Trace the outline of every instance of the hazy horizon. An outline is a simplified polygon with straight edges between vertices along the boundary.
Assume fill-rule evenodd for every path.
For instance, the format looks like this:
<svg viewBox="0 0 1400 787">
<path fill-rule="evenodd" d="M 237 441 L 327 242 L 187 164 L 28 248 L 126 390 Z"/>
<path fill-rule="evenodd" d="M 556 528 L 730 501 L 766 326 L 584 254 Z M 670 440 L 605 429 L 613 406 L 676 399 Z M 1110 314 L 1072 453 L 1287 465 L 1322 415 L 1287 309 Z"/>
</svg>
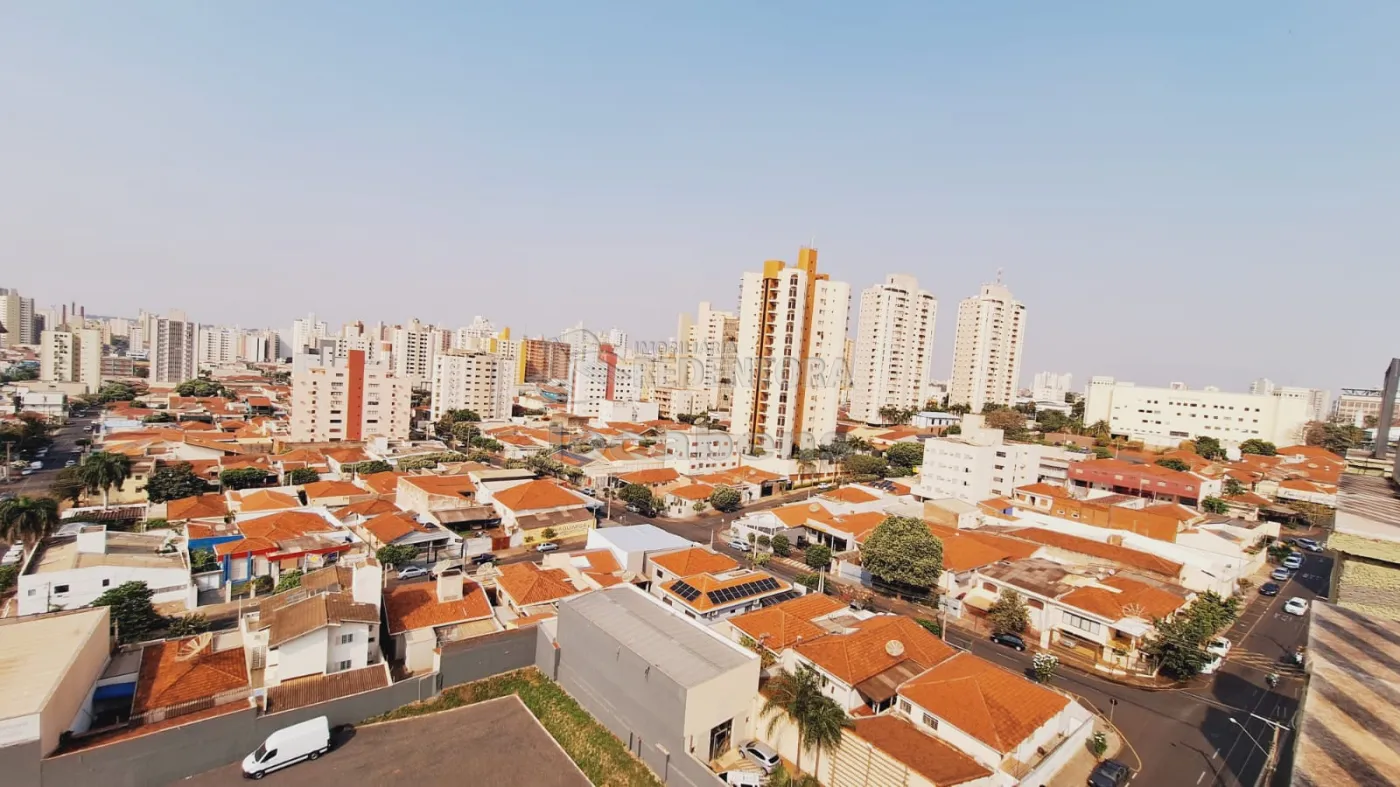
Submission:
<svg viewBox="0 0 1400 787">
<path fill-rule="evenodd" d="M 741 273 L 815 242 L 822 270 L 852 286 L 852 332 L 861 290 L 893 273 L 909 273 L 940 300 L 933 377 L 948 376 L 957 302 L 998 275 L 1029 310 L 1021 384 L 1040 371 L 1111 375 L 1140 384 L 1243 389 L 1256 377 L 1313 388 L 1378 387 L 1400 323 L 1386 308 L 1400 281 L 1393 255 L 1400 233 L 1388 214 L 1400 195 L 1394 3 L 1330 7 L 1302 3 L 1174 4 L 1171 8 L 897 3 L 825 6 L 720 2 L 694 8 L 612 3 L 488 7 L 423 2 L 411 12 L 352 3 L 202 5 L 25 3 L 0 8 L 0 287 L 16 288 L 42 308 L 75 300 L 96 315 L 181 309 L 199 323 L 284 328 L 310 310 L 335 327 L 349 320 L 467 325 L 477 313 L 521 335 L 553 334 L 580 321 L 597 331 L 620 326 L 636 341 L 673 337 L 678 314 L 704 301 L 733 310 Z"/>
</svg>

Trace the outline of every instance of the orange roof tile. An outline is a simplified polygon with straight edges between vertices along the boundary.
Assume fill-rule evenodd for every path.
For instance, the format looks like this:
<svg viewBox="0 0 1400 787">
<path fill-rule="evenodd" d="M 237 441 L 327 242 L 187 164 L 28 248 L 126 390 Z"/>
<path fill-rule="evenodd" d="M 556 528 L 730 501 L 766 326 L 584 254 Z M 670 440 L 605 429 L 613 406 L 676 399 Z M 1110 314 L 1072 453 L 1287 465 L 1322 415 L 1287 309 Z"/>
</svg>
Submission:
<svg viewBox="0 0 1400 787">
<path fill-rule="evenodd" d="M 662 589 L 693 609 L 703 611 L 730 606 L 748 601 L 761 596 L 790 590 L 791 585 L 762 571 L 750 570 L 717 576 L 709 573 L 696 574 L 662 584 Z M 734 588 L 764 579 L 773 579 L 778 585 L 770 591 L 758 592 L 742 598 L 717 603 L 709 599 L 708 592 Z M 688 600 L 681 596 L 676 587 L 680 582 L 684 582 L 692 588 L 699 591 L 700 595 Z"/>
<path fill-rule="evenodd" d="M 826 630 L 811 622 L 815 618 L 828 614 L 844 607 L 841 603 L 823 594 L 811 593 L 794 599 L 728 619 L 732 625 L 757 642 L 776 652 L 801 642 L 808 642 L 826 634 Z"/>
<path fill-rule="evenodd" d="M 958 652 L 906 616 L 881 615 L 860 622 L 852 634 L 830 636 L 796 646 L 797 653 L 852 687 L 906 660 L 911 660 L 926 668 L 942 662 Z M 896 640 L 903 646 L 898 656 L 891 655 L 887 644 Z"/>
<path fill-rule="evenodd" d="M 396 493 L 398 479 L 407 473 L 396 471 L 384 471 L 357 477 L 359 482 L 374 493 L 383 495 Z"/>
<path fill-rule="evenodd" d="M 1281 488 L 1305 492 L 1321 494 L 1334 494 L 1338 491 L 1335 485 L 1321 483 L 1306 479 L 1287 479 L 1278 483 Z"/>
<path fill-rule="evenodd" d="M 412 513 L 401 511 L 397 511 L 390 513 L 385 513 L 368 520 L 360 526 L 369 532 L 382 544 L 390 544 L 405 536 L 415 532 L 430 532 L 428 528 L 417 522 Z"/>
<path fill-rule="evenodd" d="M 1055 548 L 1110 560 L 1123 565 L 1170 577 L 1179 576 L 1183 565 L 1154 554 L 1043 528 L 1029 527 L 1012 531 L 1011 535 L 1016 538 Z"/>
<path fill-rule="evenodd" d="M 670 490 L 668 494 L 673 495 L 684 500 L 696 501 L 707 500 L 711 497 L 714 491 L 715 487 L 707 484 L 700 483 L 687 485 Z"/>
<path fill-rule="evenodd" d="M 301 507 L 300 499 L 285 493 L 268 490 L 244 490 L 240 492 L 234 492 L 235 498 L 239 503 L 239 511 L 244 512 L 251 512 L 281 510 Z"/>
<path fill-rule="evenodd" d="M 878 497 L 862 490 L 852 487 L 840 487 L 818 496 L 829 500 L 853 504 L 871 502 L 879 499 Z"/>
<path fill-rule="evenodd" d="M 640 470 L 617 475 L 617 479 L 628 484 L 641 484 L 645 485 L 667 483 L 675 481 L 679 478 L 679 473 L 673 468 L 654 468 L 652 469 Z"/>
<path fill-rule="evenodd" d="M 471 498 L 475 495 L 476 487 L 468 476 L 464 475 L 404 475 L 399 477 L 399 483 L 405 483 L 415 487 L 431 495 L 442 496 Z"/>
<path fill-rule="evenodd" d="M 1078 588 L 1057 599 L 1060 603 L 1086 611 L 1112 621 L 1127 617 L 1133 617 L 1149 620 L 1168 617 L 1187 603 L 1186 598 L 1142 582 L 1124 576 L 1115 576 L 1105 579 L 1100 583 L 1112 589 L 1089 586 Z"/>
<path fill-rule="evenodd" d="M 555 601 L 580 593 L 569 580 L 567 573 L 559 569 L 542 569 L 534 563 L 516 563 L 500 566 L 497 581 L 498 588 L 507 594 L 519 606 L 527 606 Z"/>
<path fill-rule="evenodd" d="M 564 489 L 554 482 L 540 479 L 525 482 L 493 494 L 493 500 L 506 508 L 516 512 L 545 509 L 583 506 L 583 500 L 574 494 Z"/>
<path fill-rule="evenodd" d="M 703 573 L 719 573 L 739 568 L 739 563 L 731 558 L 697 546 L 666 553 L 650 556 L 650 562 L 675 576 L 683 577 Z"/>
<path fill-rule="evenodd" d="M 1295 445 L 1276 449 L 1276 454 L 1284 457 L 1300 456 L 1311 459 L 1322 460 L 1338 463 L 1345 463 L 1345 458 L 1321 447 L 1302 445 Z"/>
<path fill-rule="evenodd" d="M 1068 491 L 1065 487 L 1057 486 L 1045 483 L 1034 483 L 1015 488 L 1015 492 L 1022 492 L 1033 495 L 1057 497 L 1069 497 Z"/>
<path fill-rule="evenodd" d="M 228 513 L 228 507 L 223 496 L 217 493 L 207 493 L 200 495 L 173 500 L 167 503 L 167 519 L 174 521 L 202 518 L 221 518 Z"/>
<path fill-rule="evenodd" d="M 391 501 L 379 498 L 360 501 L 340 508 L 334 512 L 336 518 L 343 522 L 354 516 L 369 518 L 383 514 L 391 514 L 400 510 Z"/>
<path fill-rule="evenodd" d="M 331 459 L 340 464 L 351 464 L 370 460 L 369 456 L 361 447 L 352 447 L 348 448 L 326 450 L 323 452 L 327 459 Z"/>
<path fill-rule="evenodd" d="M 610 574 L 623 569 L 609 549 L 594 549 L 567 553 L 567 555 L 572 563 L 584 571 L 598 572 Z"/>
<path fill-rule="evenodd" d="M 313 513 L 298 511 L 285 511 L 238 522 L 237 527 L 244 537 L 239 541 L 225 542 L 215 546 L 215 553 L 219 556 L 276 550 L 280 541 L 300 538 L 312 533 L 332 532 L 333 528 L 321 517 Z"/>
<path fill-rule="evenodd" d="M 990 776 L 991 771 L 966 754 L 941 740 L 922 732 L 910 722 L 898 716 L 889 714 L 856 720 L 854 734 L 925 778 L 936 787 L 951 787 Z"/>
<path fill-rule="evenodd" d="M 444 626 L 492 617 L 491 605 L 481 585 L 470 580 L 464 579 L 461 600 L 443 602 L 438 599 L 435 584 L 423 583 L 399 585 L 387 591 L 383 599 L 390 635 L 423 628 Z"/>
<path fill-rule="evenodd" d="M 1002 754 L 1010 753 L 1035 731 L 1062 711 L 1070 703 L 1067 697 L 968 653 L 959 653 L 899 687 L 899 694 L 943 721 L 986 744 Z"/>
<path fill-rule="evenodd" d="M 212 641 L 199 648 L 199 636 L 185 639 L 163 641 L 146 647 L 142 654 L 132 712 L 139 713 L 173 706 L 248 686 L 249 682 L 242 647 L 211 653 Z"/>
<path fill-rule="evenodd" d="M 809 521 L 813 521 L 830 526 L 836 526 L 835 516 L 827 509 L 817 502 L 802 502 L 771 509 L 774 515 L 790 527 L 796 527 L 806 525 Z"/>
<path fill-rule="evenodd" d="M 303 488 L 309 500 L 337 497 L 354 497 L 366 495 L 366 490 L 348 481 L 330 480 L 307 483 Z"/>
</svg>

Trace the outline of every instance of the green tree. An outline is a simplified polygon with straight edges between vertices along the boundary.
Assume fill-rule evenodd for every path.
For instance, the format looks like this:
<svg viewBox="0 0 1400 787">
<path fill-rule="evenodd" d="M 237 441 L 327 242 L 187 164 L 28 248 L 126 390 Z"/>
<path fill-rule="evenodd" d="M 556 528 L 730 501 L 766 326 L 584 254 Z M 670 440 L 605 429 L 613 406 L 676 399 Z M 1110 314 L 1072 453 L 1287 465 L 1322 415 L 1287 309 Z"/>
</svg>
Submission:
<svg viewBox="0 0 1400 787">
<path fill-rule="evenodd" d="M 386 545 L 376 551 L 376 560 L 384 566 L 393 567 L 401 567 L 410 563 L 417 556 L 418 550 L 414 547 L 407 545 Z"/>
<path fill-rule="evenodd" d="M 709 499 L 710 504 L 718 511 L 725 513 L 733 512 L 739 509 L 742 503 L 742 496 L 738 489 L 725 485 L 719 485 L 713 491 Z"/>
<path fill-rule="evenodd" d="M 225 490 L 240 490 L 264 486 L 270 474 L 259 467 L 247 467 L 221 471 L 219 478 L 221 487 Z"/>
<path fill-rule="evenodd" d="M 1007 437 L 1017 437 L 1025 434 L 1027 420 L 1024 414 L 1013 409 L 1002 408 L 989 411 L 984 407 L 984 417 L 987 427 L 1002 430 Z"/>
<path fill-rule="evenodd" d="M 1188 472 L 1190 469 L 1190 465 L 1182 459 L 1174 457 L 1169 457 L 1156 460 L 1155 465 L 1179 472 Z"/>
<path fill-rule="evenodd" d="M 1061 433 L 1070 430 L 1073 423 L 1069 416 L 1054 410 L 1047 410 L 1036 414 L 1037 427 L 1044 433 Z"/>
<path fill-rule="evenodd" d="M 557 536 L 556 531 L 552 528 L 544 528 L 544 530 L 542 534 L 545 540 L 554 540 Z"/>
<path fill-rule="evenodd" d="M 909 423 L 912 418 L 916 414 L 916 410 L 909 408 L 902 408 L 895 405 L 887 405 L 880 407 L 878 412 L 882 423 L 889 425 L 903 425 Z"/>
<path fill-rule="evenodd" d="M 1106 440 L 1111 438 L 1111 428 L 1108 422 L 1104 420 L 1100 420 L 1086 427 L 1086 433 L 1096 439 L 1101 439 Z"/>
<path fill-rule="evenodd" d="M 884 458 L 863 454 L 853 454 L 842 460 L 842 468 L 845 473 L 852 476 L 865 476 L 884 477 L 889 469 L 888 463 Z"/>
<path fill-rule="evenodd" d="M 790 774 L 784 765 L 780 764 L 766 777 L 763 783 L 764 787 L 821 787 L 820 782 L 813 776 L 806 774 Z"/>
<path fill-rule="evenodd" d="M 274 593 L 279 593 L 300 587 L 303 573 L 300 569 L 292 569 L 281 573 L 278 581 L 274 589 Z"/>
<path fill-rule="evenodd" d="M 1086 400 L 1081 398 L 1071 403 L 1071 411 L 1070 416 L 1072 421 L 1077 423 L 1082 427 L 1085 414 Z"/>
<path fill-rule="evenodd" d="M 92 606 L 104 606 L 109 608 L 113 627 L 117 634 L 119 642 L 124 644 L 141 641 L 165 624 L 164 618 L 157 613 L 152 603 L 153 592 L 145 582 L 129 581 L 106 591 L 93 602 Z"/>
<path fill-rule="evenodd" d="M 779 557 L 786 557 L 790 554 L 791 546 L 789 540 L 786 535 L 778 534 L 772 537 L 770 543 L 773 553 Z"/>
<path fill-rule="evenodd" d="M 1239 447 L 1242 454 L 1252 454 L 1266 456 L 1275 456 L 1277 453 L 1277 447 L 1271 442 L 1259 439 L 1250 439 L 1242 442 Z"/>
<path fill-rule="evenodd" d="M 951 404 L 945 409 L 948 413 L 961 416 L 970 413 L 972 408 L 968 403 L 957 403 L 955 404 Z"/>
<path fill-rule="evenodd" d="M 485 436 L 477 435 L 471 439 L 471 445 L 475 448 L 491 453 L 500 453 L 503 449 L 503 444 L 494 439 Z M 590 449 L 597 447 L 590 443 Z"/>
<path fill-rule="evenodd" d="M 1229 509 L 1228 505 L 1225 501 L 1218 497 L 1212 496 L 1208 496 L 1201 501 L 1201 509 L 1207 513 L 1221 515 L 1228 513 Z"/>
<path fill-rule="evenodd" d="M 6 593 L 16 584 L 19 570 L 18 564 L 0 565 L 0 594 Z"/>
<path fill-rule="evenodd" d="M 1245 494 L 1248 491 L 1242 483 L 1233 477 L 1227 477 L 1224 482 L 1223 487 L 1223 494 L 1227 497 L 1234 497 Z"/>
<path fill-rule="evenodd" d="M 194 636 L 209 630 L 211 625 L 204 615 L 197 613 L 172 617 L 166 619 L 166 638 L 180 638 Z"/>
<path fill-rule="evenodd" d="M 1096 759 L 1101 761 L 1108 748 L 1108 741 L 1106 735 L 1103 731 L 1095 731 L 1088 742 L 1089 749 Z"/>
<path fill-rule="evenodd" d="M 110 382 L 103 384 L 94 398 L 97 403 L 104 404 L 119 401 L 132 401 L 140 394 L 140 390 L 131 384 L 122 382 Z"/>
<path fill-rule="evenodd" d="M 824 570 L 830 563 L 832 556 L 832 551 L 828 546 L 819 543 L 810 545 L 806 549 L 804 555 L 804 560 L 807 565 L 815 570 Z"/>
<path fill-rule="evenodd" d="M 313 483 L 319 480 L 320 476 L 316 469 L 309 467 L 299 467 L 286 472 L 284 484 L 291 486 L 298 486 Z"/>
<path fill-rule="evenodd" d="M 390 471 L 393 470 L 393 466 L 387 462 L 380 460 L 369 460 L 342 466 L 342 472 L 349 472 L 355 475 L 361 476 Z"/>
<path fill-rule="evenodd" d="M 1032 670 L 1036 681 L 1042 684 L 1049 684 L 1053 679 L 1057 670 L 1059 662 L 1058 657 L 1048 652 L 1039 652 L 1032 657 Z"/>
<path fill-rule="evenodd" d="M 640 484 L 627 484 L 618 491 L 618 498 L 644 516 L 655 516 L 658 508 L 655 497 L 649 488 Z"/>
<path fill-rule="evenodd" d="M 915 517 L 890 516 L 883 520 L 873 531 L 861 548 L 861 565 L 874 576 L 885 582 L 915 588 L 927 589 L 935 586 L 943 570 L 943 545 L 941 540 L 931 533 L 926 523 Z"/>
<path fill-rule="evenodd" d="M 49 494 L 59 501 L 67 500 L 76 505 L 87 488 L 86 484 L 79 475 L 79 467 L 67 467 L 59 470 L 49 488 Z"/>
<path fill-rule="evenodd" d="M 195 549 L 190 551 L 191 573 L 200 573 L 215 570 L 220 567 L 220 563 L 213 550 L 209 549 Z"/>
<path fill-rule="evenodd" d="M 994 633 L 1004 633 L 1021 634 L 1029 627 L 1029 614 L 1028 609 L 1019 593 L 1009 589 L 1003 589 L 998 599 L 988 610 L 988 618 L 992 623 Z"/>
<path fill-rule="evenodd" d="M 450 434 L 455 441 L 460 444 L 470 445 L 472 441 L 475 437 L 480 435 L 480 428 L 477 422 L 469 421 L 459 421 L 452 424 L 451 430 Z"/>
<path fill-rule="evenodd" d="M 1224 449 L 1217 438 L 1205 436 L 1197 436 L 1194 441 L 1194 446 L 1196 454 L 1204 459 L 1213 461 L 1218 460 L 1222 460 L 1226 458 L 1226 453 Z"/>
<path fill-rule="evenodd" d="M 152 503 L 160 503 L 195 496 L 209 491 L 209 484 L 195 474 L 190 464 L 186 462 L 179 462 L 174 464 L 162 466 L 155 470 L 148 479 L 145 488 L 148 500 Z"/>
<path fill-rule="evenodd" d="M 1321 447 L 1343 458 L 1349 449 L 1366 441 L 1365 431 L 1351 424 L 1342 424 L 1314 421 L 1305 426 L 1305 443 L 1310 446 Z"/>
<path fill-rule="evenodd" d="M 911 470 L 921 464 L 923 456 L 923 446 L 919 443 L 899 442 L 890 446 L 885 452 L 885 458 L 891 466 L 897 466 L 907 468 Z"/>
<path fill-rule="evenodd" d="M 1097 459 L 1105 459 L 1112 458 L 1114 454 L 1111 450 L 1106 447 L 1100 446 L 1096 446 L 1094 449 L 1094 454 Z"/>
<path fill-rule="evenodd" d="M 1168 677 L 1178 680 L 1186 680 L 1198 674 L 1213 658 L 1204 648 L 1206 635 L 1189 616 L 1182 615 L 1170 620 L 1155 620 L 1155 635 L 1142 649 L 1157 664 L 1160 671 Z"/>
<path fill-rule="evenodd" d="M 475 412 L 468 409 L 450 409 L 445 411 L 435 424 L 435 432 L 439 435 L 453 435 L 453 427 L 457 422 L 469 423 L 480 422 L 482 418 Z"/>
<path fill-rule="evenodd" d="M 207 378 L 197 378 L 182 382 L 175 387 L 175 394 L 184 397 L 212 397 L 235 398 L 233 393 L 223 385 Z"/>
<path fill-rule="evenodd" d="M 58 501 L 48 497 L 32 497 L 22 495 L 0 503 L 0 532 L 8 543 L 34 543 L 48 536 L 59 521 Z"/>
<path fill-rule="evenodd" d="M 142 422 L 148 424 L 171 423 L 176 421 L 175 416 L 168 412 L 162 411 L 158 411 L 142 418 Z"/>
<path fill-rule="evenodd" d="M 107 508 L 110 489 L 115 486 L 119 488 L 131 476 L 131 458 L 121 453 L 99 451 L 88 455 L 78 467 L 78 478 L 82 480 L 91 493 L 101 492 L 103 509 Z"/>
<path fill-rule="evenodd" d="M 796 772 L 801 773 L 802 752 L 816 748 L 832 751 L 839 745 L 844 730 L 852 725 L 844 710 L 835 701 L 823 694 L 820 678 L 810 666 L 802 663 L 794 673 L 783 669 L 766 683 L 765 702 L 760 716 L 768 720 L 768 732 L 771 737 L 776 731 L 781 720 L 785 716 L 795 725 L 797 733 L 797 760 L 794 764 Z"/>
</svg>

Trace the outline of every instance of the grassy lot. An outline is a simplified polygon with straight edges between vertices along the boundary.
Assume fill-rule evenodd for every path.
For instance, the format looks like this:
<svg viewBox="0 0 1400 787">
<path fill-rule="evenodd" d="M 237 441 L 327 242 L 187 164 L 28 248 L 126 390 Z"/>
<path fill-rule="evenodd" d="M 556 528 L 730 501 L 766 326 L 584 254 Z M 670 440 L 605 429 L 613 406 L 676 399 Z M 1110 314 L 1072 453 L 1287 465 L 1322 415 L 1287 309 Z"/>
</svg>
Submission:
<svg viewBox="0 0 1400 787">
<path fill-rule="evenodd" d="M 532 667 L 448 688 L 435 699 L 402 707 L 383 715 L 366 720 L 365 724 L 406 718 L 443 711 L 513 694 L 517 695 L 584 773 L 592 783 L 601 787 L 661 787 L 661 783 L 649 769 L 629 753 L 622 743 L 597 721 L 560 687 Z"/>
</svg>

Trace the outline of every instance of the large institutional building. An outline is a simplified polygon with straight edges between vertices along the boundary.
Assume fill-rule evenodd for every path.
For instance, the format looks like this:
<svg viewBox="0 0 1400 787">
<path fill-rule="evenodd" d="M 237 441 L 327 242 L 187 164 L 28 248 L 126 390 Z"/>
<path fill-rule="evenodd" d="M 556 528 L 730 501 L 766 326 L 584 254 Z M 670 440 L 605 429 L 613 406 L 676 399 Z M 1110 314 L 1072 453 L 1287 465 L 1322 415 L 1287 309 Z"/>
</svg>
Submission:
<svg viewBox="0 0 1400 787">
<path fill-rule="evenodd" d="M 1084 420 L 1089 425 L 1105 420 L 1113 434 L 1139 440 L 1152 447 L 1174 447 L 1185 441 L 1203 436 L 1215 438 L 1224 445 L 1236 445 L 1250 439 L 1264 440 L 1282 447 L 1302 442 L 1304 428 L 1311 417 L 1314 401 L 1312 389 L 1277 387 L 1268 394 L 1229 392 L 1211 388 L 1192 390 L 1179 383 L 1168 387 L 1145 387 L 1107 377 L 1091 377 L 1086 398 Z"/>
</svg>

